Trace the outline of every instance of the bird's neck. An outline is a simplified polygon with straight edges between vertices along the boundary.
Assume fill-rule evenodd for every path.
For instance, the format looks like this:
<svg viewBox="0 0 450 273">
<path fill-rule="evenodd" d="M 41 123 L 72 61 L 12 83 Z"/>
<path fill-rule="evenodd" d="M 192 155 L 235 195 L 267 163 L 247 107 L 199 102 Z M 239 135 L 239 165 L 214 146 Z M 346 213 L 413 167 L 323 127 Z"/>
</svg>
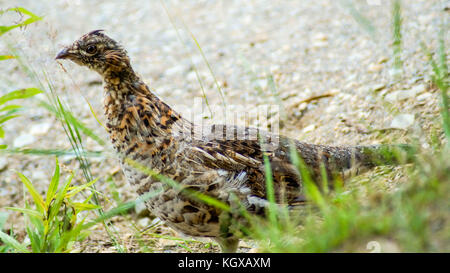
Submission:
<svg viewBox="0 0 450 273">
<path fill-rule="evenodd" d="M 100 73 L 103 78 L 104 87 L 105 93 L 105 108 L 116 106 L 125 105 L 127 101 L 130 97 L 130 95 L 135 95 L 152 96 L 149 91 L 145 92 L 145 90 L 139 87 L 144 84 L 138 75 L 137 75 L 129 64 L 129 62 L 122 62 L 120 66 L 113 65 L 108 67 Z"/>
<path fill-rule="evenodd" d="M 179 127 L 185 120 L 177 113 L 150 91 L 143 81 L 137 76 L 131 68 L 118 71 L 113 69 L 106 71 L 103 75 L 105 95 L 104 104 L 104 108 L 107 119 L 107 127 L 110 134 L 115 130 L 121 130 L 126 126 L 128 131 L 144 132 L 148 135 L 163 137 L 171 135 L 173 127 Z M 183 130 L 178 128 L 176 130 Z"/>
<path fill-rule="evenodd" d="M 109 86 L 113 89 L 125 89 L 126 86 L 140 81 L 139 77 L 134 71 L 127 61 L 118 66 L 113 65 L 108 67 L 100 73 L 103 79 L 105 86 Z"/>
</svg>

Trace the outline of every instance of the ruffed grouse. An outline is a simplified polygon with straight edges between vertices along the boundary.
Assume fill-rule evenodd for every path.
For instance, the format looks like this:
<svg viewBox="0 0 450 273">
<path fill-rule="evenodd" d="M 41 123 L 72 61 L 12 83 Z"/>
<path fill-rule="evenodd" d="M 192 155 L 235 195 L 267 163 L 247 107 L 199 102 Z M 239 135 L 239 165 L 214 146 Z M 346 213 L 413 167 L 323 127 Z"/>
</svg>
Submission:
<svg viewBox="0 0 450 273">
<path fill-rule="evenodd" d="M 312 176 L 319 185 L 321 180 L 321 166 L 323 166 L 330 182 L 337 175 L 342 175 L 351 168 L 361 171 L 379 164 L 388 164 L 393 162 L 392 158 L 386 158 L 380 152 L 381 146 L 334 147 L 304 143 L 257 129 L 233 126 L 217 125 L 206 127 L 200 127 L 185 119 L 151 92 L 147 86 L 134 71 L 124 48 L 100 30 L 96 30 L 86 34 L 58 54 L 56 59 L 67 59 L 98 72 L 103 78 L 105 95 L 104 109 L 107 120 L 107 129 L 114 147 L 119 156 L 123 170 L 129 182 L 136 186 L 138 194 L 142 195 L 148 192 L 160 192 L 145 201 L 148 209 L 174 229 L 188 235 L 214 238 L 220 245 L 223 251 L 236 251 L 239 239 L 232 233 L 223 230 L 221 214 L 225 213 L 222 208 L 205 203 L 184 192 L 186 188 L 214 198 L 231 206 L 231 196 L 251 213 L 263 214 L 267 203 L 264 161 L 264 153 L 269 160 L 272 171 L 276 201 L 280 203 L 295 204 L 304 201 L 301 176 L 291 160 L 290 147 L 294 147 L 309 168 Z M 130 163 L 134 162 L 149 169 L 153 172 L 178 182 L 180 187 L 174 187 Z"/>
</svg>

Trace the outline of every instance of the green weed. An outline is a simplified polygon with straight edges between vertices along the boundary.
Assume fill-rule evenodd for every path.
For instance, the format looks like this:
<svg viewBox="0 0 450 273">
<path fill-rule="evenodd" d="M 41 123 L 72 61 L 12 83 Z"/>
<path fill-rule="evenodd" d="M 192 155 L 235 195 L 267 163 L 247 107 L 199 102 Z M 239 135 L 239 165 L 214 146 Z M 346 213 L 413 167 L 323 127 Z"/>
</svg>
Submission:
<svg viewBox="0 0 450 273">
<path fill-rule="evenodd" d="M 7 207 L 7 209 L 20 212 L 28 219 L 29 223 L 26 227 L 26 232 L 30 241 L 29 245 L 26 243 L 21 243 L 11 236 L 0 230 L 0 239 L 15 252 L 69 252 L 74 242 L 84 240 L 89 233 L 83 224 L 87 216 L 82 217 L 81 212 L 89 210 L 98 209 L 99 207 L 89 203 L 92 194 L 82 202 L 76 201 L 75 196 L 79 193 L 84 191 L 98 180 L 94 180 L 81 186 L 72 186 L 71 183 L 74 175 L 72 172 L 60 186 L 60 170 L 58 160 L 56 160 L 55 170 L 47 191 L 45 197 L 41 196 L 35 188 L 31 181 L 21 173 L 17 173 L 33 200 L 35 206 L 30 206 L 27 202 L 25 208 Z"/>
</svg>

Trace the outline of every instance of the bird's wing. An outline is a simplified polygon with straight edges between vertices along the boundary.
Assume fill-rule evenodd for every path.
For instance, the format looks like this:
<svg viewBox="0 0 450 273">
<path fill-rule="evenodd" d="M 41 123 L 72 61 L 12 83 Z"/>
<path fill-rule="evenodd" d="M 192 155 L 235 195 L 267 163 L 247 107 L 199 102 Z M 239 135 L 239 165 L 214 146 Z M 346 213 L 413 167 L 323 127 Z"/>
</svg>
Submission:
<svg viewBox="0 0 450 273">
<path fill-rule="evenodd" d="M 286 138 L 281 137 L 282 143 L 279 143 L 280 137 L 258 129 L 245 127 L 218 125 L 214 125 L 209 128 L 210 132 L 203 135 L 202 139 L 195 141 L 192 146 L 192 156 L 199 157 L 204 165 L 214 169 L 220 169 L 228 171 L 234 175 L 237 173 L 245 173 L 246 177 L 245 186 L 250 188 L 252 195 L 262 198 L 267 198 L 266 179 L 266 172 L 264 160 L 264 152 L 267 156 L 271 169 L 275 194 L 278 202 L 286 202 L 290 203 L 300 195 L 301 181 L 299 174 L 295 167 L 291 164 L 286 151 Z"/>
</svg>

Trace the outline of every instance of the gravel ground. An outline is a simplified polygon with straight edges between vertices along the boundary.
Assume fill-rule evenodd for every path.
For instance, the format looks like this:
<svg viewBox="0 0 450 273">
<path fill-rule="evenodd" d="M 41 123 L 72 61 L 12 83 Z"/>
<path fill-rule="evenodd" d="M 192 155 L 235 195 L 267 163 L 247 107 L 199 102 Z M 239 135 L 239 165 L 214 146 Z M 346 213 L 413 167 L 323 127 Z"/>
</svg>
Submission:
<svg viewBox="0 0 450 273">
<path fill-rule="evenodd" d="M 351 1 L 352 5 L 371 22 L 375 32 L 367 32 L 367 26 L 357 23 L 347 1 L 165 1 L 171 21 L 160 1 L 3 1 L 2 7 L 24 7 L 45 19 L 20 30 L 16 29 L 1 37 L 0 52 L 8 52 L 8 46 L 17 49 L 29 66 L 36 71 L 39 79 L 46 86 L 45 71 L 60 97 L 67 101 L 75 115 L 104 140 L 108 137 L 91 113 L 87 99 L 102 122 L 102 89 L 99 75 L 68 62 L 62 62 L 65 72 L 53 58 L 60 49 L 91 30 L 102 29 L 110 36 L 122 42 L 129 53 L 134 67 L 159 97 L 182 113 L 188 113 L 195 98 L 202 98 L 202 90 L 196 75 L 197 68 L 210 106 L 220 105 L 222 101 L 217 86 L 190 33 L 198 42 L 225 96 L 227 105 L 242 112 L 260 105 L 279 105 L 281 110 L 280 133 L 307 142 L 337 145 L 419 141 L 426 148 L 429 144 L 429 134 L 439 127 L 438 91 L 431 85 L 429 65 L 420 44 L 424 42 L 433 49 L 437 48 L 439 30 L 447 21 L 450 5 L 448 1 L 426 0 L 403 1 L 402 47 L 403 75 L 394 74 L 391 23 L 391 5 L 381 1 Z M 14 119 L 5 126 L 6 138 L 0 141 L 11 147 L 69 149 L 70 145 L 59 122 L 47 110 L 37 106 L 36 100 L 30 100 L 23 103 L 28 107 L 21 117 Z M 47 188 L 54 166 L 53 157 L 16 155 L 1 156 L 0 161 L 0 213 L 7 206 L 23 206 L 22 187 L 14 170 L 22 172 L 32 180 L 42 192 Z M 118 161 L 112 156 L 91 159 L 93 176 L 105 178 L 96 185 L 104 195 L 103 204 L 106 209 L 115 206 L 111 196 L 116 190 L 122 201 L 134 200 L 136 195 L 118 170 Z M 120 238 L 129 251 L 144 251 L 135 234 L 153 221 L 151 217 L 134 214 L 113 219 Z M 1 94 L 20 88 L 37 86 L 37 82 L 26 75 L 15 60 L 2 61 L 0 86 Z M 115 250 L 102 226 L 97 226 L 87 242 L 77 246 L 76 251 L 110 252 Z M 145 237 L 152 251 L 186 251 L 171 240 Z M 102 147 L 90 138 L 83 138 L 88 150 L 111 151 L 111 146 Z M 17 13 L 0 16 L 1 26 L 21 20 Z M 67 156 L 59 159 L 68 168 L 76 170 L 78 165 L 75 159 Z M 14 224 L 16 230 L 20 230 L 23 218 L 11 212 L 8 221 Z M 216 251 L 218 247 L 202 248 L 202 244 L 189 244 L 194 251 Z M 165 235 L 180 236 L 161 225 L 158 231 Z M 241 251 L 256 251 L 250 241 Z M 216 115 L 205 122 L 220 122 L 220 115 Z M 210 114 L 206 111 L 193 117 L 202 119 Z M 75 183 L 83 182 L 82 174 L 78 172 Z M 271 87 L 270 75 L 273 79 L 276 91 Z"/>
</svg>

